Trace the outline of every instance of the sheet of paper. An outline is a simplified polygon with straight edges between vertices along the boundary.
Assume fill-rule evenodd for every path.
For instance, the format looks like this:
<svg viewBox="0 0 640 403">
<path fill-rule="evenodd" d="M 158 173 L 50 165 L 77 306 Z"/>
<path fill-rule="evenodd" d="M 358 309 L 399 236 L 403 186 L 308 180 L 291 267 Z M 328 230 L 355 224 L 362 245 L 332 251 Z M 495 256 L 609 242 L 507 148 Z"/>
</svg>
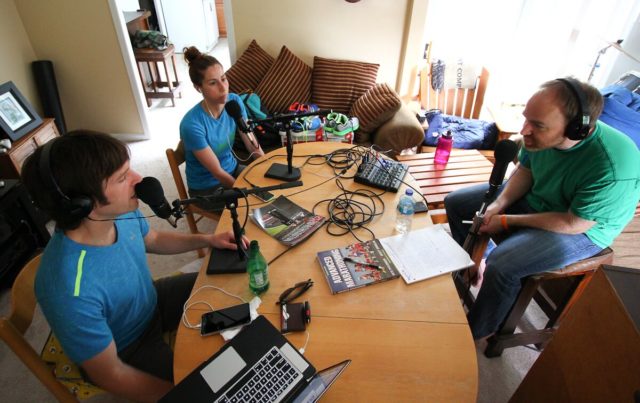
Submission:
<svg viewBox="0 0 640 403">
<path fill-rule="evenodd" d="M 409 284 L 454 271 L 472 266 L 473 262 L 463 248 L 456 243 L 440 224 L 403 234 L 379 239 L 383 246 L 397 267 L 405 282 Z"/>
</svg>

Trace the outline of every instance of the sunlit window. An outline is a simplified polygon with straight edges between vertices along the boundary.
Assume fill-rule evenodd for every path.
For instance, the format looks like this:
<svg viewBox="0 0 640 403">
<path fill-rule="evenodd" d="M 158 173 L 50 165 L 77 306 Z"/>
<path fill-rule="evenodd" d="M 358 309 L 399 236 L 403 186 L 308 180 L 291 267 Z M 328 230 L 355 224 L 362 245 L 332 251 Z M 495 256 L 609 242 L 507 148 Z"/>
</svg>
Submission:
<svg viewBox="0 0 640 403">
<path fill-rule="evenodd" d="M 636 0 L 488 0 L 481 1 L 462 0 L 430 0 L 426 22 L 425 43 L 431 43 L 430 58 L 453 62 L 461 57 L 466 62 L 487 66 L 491 74 L 486 101 L 521 103 L 526 101 L 531 94 L 544 81 L 558 77 L 571 75 L 586 81 L 590 74 L 599 50 L 621 38 L 625 38 L 638 18 L 640 11 L 640 2 Z M 593 72 L 591 83 L 597 87 L 605 86 L 614 60 L 622 55 L 617 50 L 610 50 L 600 57 L 599 62 Z"/>
</svg>

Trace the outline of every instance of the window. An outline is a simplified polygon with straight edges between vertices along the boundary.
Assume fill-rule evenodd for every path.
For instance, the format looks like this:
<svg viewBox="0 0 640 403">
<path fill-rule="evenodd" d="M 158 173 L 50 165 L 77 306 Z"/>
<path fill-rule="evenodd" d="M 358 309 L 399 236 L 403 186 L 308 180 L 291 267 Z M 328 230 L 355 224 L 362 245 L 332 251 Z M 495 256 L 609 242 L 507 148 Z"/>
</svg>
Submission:
<svg viewBox="0 0 640 403">
<path fill-rule="evenodd" d="M 425 42 L 432 42 L 431 59 L 455 60 L 459 58 L 486 66 L 491 73 L 486 102 L 524 103 L 543 81 L 570 74 L 586 82 L 599 51 L 619 39 L 626 38 L 640 13 L 640 3 L 635 0 L 496 0 L 477 1 L 466 0 L 430 0 L 426 22 Z M 596 87 L 602 87 L 610 82 L 608 75 L 617 57 L 625 57 L 614 49 L 609 49 L 600 59 L 591 81 Z"/>
</svg>

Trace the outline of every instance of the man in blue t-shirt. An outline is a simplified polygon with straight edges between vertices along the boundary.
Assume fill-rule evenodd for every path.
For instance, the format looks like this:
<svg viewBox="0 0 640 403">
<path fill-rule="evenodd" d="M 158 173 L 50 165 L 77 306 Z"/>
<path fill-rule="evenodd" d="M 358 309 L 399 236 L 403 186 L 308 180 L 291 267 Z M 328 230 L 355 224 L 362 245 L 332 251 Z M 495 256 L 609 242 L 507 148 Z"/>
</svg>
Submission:
<svg viewBox="0 0 640 403">
<path fill-rule="evenodd" d="M 69 358 L 78 364 L 90 379 L 103 389 L 135 401 L 156 401 L 173 387 L 173 353 L 162 337 L 163 332 L 176 329 L 182 314 L 183 305 L 189 296 L 195 281 L 196 274 L 173 276 L 153 282 L 147 263 L 146 253 L 172 254 L 181 253 L 205 247 L 236 249 L 233 233 L 211 234 L 188 234 L 152 230 L 139 212 L 135 188 L 142 176 L 130 169 L 128 149 L 123 143 L 105 134 L 88 131 L 76 131 L 55 139 L 40 147 L 25 162 L 22 173 L 24 183 L 36 204 L 53 218 L 56 224 L 55 233 L 46 248 L 35 281 L 36 297 L 48 322 Z"/>
<path fill-rule="evenodd" d="M 505 239 L 487 255 L 484 276 L 480 270 L 476 278 L 482 281 L 478 297 L 467 315 L 474 339 L 483 339 L 493 334 L 504 320 L 518 295 L 524 278 L 533 274 L 557 269 L 597 254 L 611 244 L 633 217 L 640 194 L 640 154 L 635 144 L 624 134 L 598 120 L 603 107 L 602 96 L 596 88 L 571 78 L 563 78 L 545 82 L 529 100 L 523 112 L 525 120 L 521 133 L 524 139 L 524 148 L 520 153 L 516 170 L 501 188 L 498 196 L 486 209 L 480 232 Z M 488 185 L 481 185 L 452 192 L 444 200 L 453 238 L 462 245 L 470 228 L 462 220 L 470 220 L 482 204 Z"/>
</svg>

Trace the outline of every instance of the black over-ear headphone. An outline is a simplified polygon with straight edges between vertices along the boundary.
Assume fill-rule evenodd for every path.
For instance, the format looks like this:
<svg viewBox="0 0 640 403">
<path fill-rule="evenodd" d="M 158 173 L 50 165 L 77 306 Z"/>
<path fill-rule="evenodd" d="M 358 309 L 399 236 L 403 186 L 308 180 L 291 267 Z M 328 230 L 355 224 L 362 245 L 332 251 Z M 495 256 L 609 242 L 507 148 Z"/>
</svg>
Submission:
<svg viewBox="0 0 640 403">
<path fill-rule="evenodd" d="M 82 196 L 70 198 L 61 190 L 53 175 L 51 168 L 51 151 L 56 140 L 54 139 L 45 144 L 42 149 L 38 165 L 40 176 L 46 188 L 56 199 L 57 205 L 63 210 L 63 214 L 74 220 L 79 220 L 87 217 L 93 208 L 93 200 L 86 196 Z"/>
<path fill-rule="evenodd" d="M 582 140 L 589 134 L 590 126 L 590 113 L 585 95 L 579 82 L 572 78 L 559 78 L 558 81 L 562 82 L 571 92 L 576 100 L 578 101 L 578 110 L 577 115 L 570 119 L 565 129 L 565 136 L 572 140 Z"/>
</svg>

